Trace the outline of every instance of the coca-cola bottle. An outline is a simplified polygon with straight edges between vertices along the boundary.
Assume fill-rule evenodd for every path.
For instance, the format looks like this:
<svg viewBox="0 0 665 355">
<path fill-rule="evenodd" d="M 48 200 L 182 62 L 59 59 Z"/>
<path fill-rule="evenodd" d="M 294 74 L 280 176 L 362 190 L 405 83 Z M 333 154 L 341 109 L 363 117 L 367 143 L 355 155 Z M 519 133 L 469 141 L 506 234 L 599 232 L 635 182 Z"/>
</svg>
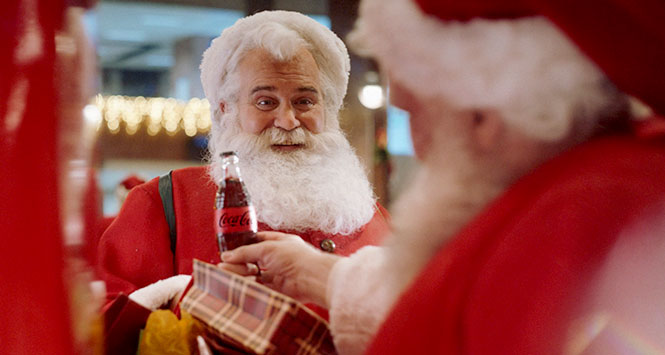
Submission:
<svg viewBox="0 0 665 355">
<path fill-rule="evenodd" d="M 219 182 L 219 186 L 215 200 L 215 229 L 220 253 L 244 245 L 256 242 L 257 222 L 256 214 L 248 193 L 241 177 L 238 163 L 239 159 L 233 151 L 221 153 L 222 163 L 223 175 Z"/>
</svg>

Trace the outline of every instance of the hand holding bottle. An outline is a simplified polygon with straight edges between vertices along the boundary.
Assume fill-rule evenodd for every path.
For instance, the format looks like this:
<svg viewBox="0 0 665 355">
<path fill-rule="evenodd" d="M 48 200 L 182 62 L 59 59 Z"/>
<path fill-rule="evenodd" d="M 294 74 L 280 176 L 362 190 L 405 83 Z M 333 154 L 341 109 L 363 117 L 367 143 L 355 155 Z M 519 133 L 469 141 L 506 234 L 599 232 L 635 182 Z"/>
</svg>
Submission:
<svg viewBox="0 0 665 355">
<path fill-rule="evenodd" d="M 326 292 L 328 277 L 333 266 L 341 257 L 333 254 L 325 253 L 304 242 L 299 236 L 277 232 L 258 232 L 257 239 L 261 242 L 254 244 L 240 247 L 232 251 L 226 251 L 221 254 L 223 262 L 219 266 L 224 269 L 245 276 L 256 276 L 257 281 L 277 291 L 285 294 L 305 303 L 311 302 L 327 308 Z"/>
</svg>

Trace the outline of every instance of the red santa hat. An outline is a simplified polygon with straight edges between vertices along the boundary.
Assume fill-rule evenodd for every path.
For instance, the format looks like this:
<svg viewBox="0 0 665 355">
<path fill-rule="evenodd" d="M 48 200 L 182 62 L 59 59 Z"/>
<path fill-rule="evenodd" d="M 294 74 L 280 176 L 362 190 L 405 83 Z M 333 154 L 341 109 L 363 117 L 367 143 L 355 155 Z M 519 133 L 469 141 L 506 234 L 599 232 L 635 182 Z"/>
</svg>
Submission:
<svg viewBox="0 0 665 355">
<path fill-rule="evenodd" d="M 131 175 L 122 180 L 119 185 L 123 187 L 128 191 L 132 189 L 134 187 L 141 184 L 145 183 L 145 180 L 135 175 Z"/>
<path fill-rule="evenodd" d="M 145 180 L 138 176 L 134 175 L 129 175 L 118 184 L 115 189 L 115 195 L 119 202 L 122 204 L 128 195 L 130 190 L 139 185 L 145 183 Z"/>
<path fill-rule="evenodd" d="M 665 15 L 665 3 L 660 0 L 588 0 L 581 2 L 562 0 L 472 0 L 464 1 L 442 0 L 364 0 L 360 11 L 361 15 L 356 29 L 349 39 L 353 45 L 378 58 L 391 74 L 412 90 L 423 95 L 438 95 L 461 107 L 492 107 L 502 111 L 528 134 L 545 139 L 557 139 L 570 129 L 571 110 L 578 109 L 580 102 L 592 109 L 603 96 L 597 89 L 606 77 L 622 91 L 638 98 L 659 113 L 665 113 L 665 33 L 661 22 Z"/>
<path fill-rule="evenodd" d="M 444 20 L 469 20 L 477 17 L 490 18 L 513 18 L 537 15 L 542 15 L 558 26 L 587 56 L 593 60 L 614 83 L 621 90 L 640 99 L 661 114 L 665 112 L 665 28 L 662 23 L 665 16 L 665 3 L 661 0 L 590 0 L 580 1 L 558 0 L 478 0 L 464 1 L 442 0 L 415 0 L 424 12 Z"/>
</svg>

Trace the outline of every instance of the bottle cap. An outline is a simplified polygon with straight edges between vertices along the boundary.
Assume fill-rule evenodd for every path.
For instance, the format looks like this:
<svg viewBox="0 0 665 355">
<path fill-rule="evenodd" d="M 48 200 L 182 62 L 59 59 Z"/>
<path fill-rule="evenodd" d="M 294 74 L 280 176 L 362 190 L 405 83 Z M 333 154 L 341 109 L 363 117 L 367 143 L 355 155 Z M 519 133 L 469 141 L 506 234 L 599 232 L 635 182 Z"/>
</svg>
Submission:
<svg viewBox="0 0 665 355">
<path fill-rule="evenodd" d="M 226 151 L 219 154 L 223 157 L 226 157 L 234 155 L 236 155 L 236 152 L 234 151 Z"/>
</svg>

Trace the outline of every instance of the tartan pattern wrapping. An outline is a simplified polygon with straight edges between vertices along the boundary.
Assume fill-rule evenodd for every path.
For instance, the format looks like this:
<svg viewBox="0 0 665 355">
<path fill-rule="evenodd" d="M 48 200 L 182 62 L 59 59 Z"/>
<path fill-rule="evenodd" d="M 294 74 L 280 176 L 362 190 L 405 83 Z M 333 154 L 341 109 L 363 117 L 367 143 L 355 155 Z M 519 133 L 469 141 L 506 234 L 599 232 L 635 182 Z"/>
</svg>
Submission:
<svg viewBox="0 0 665 355">
<path fill-rule="evenodd" d="M 215 334 L 219 343 L 254 354 L 336 354 L 326 321 L 299 302 L 287 296 L 241 276 L 220 269 L 214 265 L 194 259 L 193 270 L 193 285 L 182 300 L 180 307 L 207 325 L 208 331 Z"/>
</svg>

